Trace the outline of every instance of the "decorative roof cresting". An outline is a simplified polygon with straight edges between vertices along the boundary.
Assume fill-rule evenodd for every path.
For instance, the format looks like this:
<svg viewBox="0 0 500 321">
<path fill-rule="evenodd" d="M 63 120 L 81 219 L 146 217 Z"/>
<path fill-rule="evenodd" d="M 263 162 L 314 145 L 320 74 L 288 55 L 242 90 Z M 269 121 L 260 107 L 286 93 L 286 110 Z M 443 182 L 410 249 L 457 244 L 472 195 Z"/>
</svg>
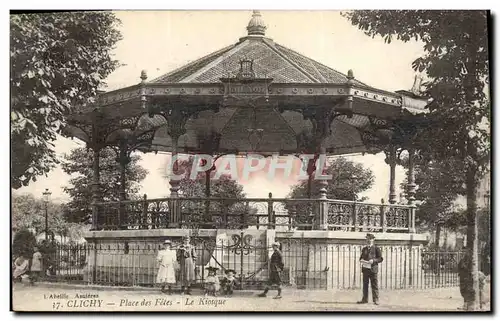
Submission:
<svg viewBox="0 0 500 321">
<path fill-rule="evenodd" d="M 253 10 L 253 14 L 251 19 L 248 24 L 247 29 L 249 37 L 250 36 L 265 36 L 265 32 L 267 28 L 262 17 L 259 10 Z"/>
</svg>

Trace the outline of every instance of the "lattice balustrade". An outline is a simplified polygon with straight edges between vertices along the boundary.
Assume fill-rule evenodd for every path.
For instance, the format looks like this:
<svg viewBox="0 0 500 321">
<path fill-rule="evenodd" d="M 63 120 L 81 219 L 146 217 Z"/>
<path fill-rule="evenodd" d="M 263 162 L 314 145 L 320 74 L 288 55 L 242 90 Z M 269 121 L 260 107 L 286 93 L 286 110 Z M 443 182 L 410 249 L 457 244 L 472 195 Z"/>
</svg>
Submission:
<svg viewBox="0 0 500 321">
<path fill-rule="evenodd" d="M 408 220 L 410 212 L 410 208 L 394 206 L 387 209 L 386 216 L 386 227 L 388 231 L 393 230 L 405 230 L 409 228 Z"/>
<path fill-rule="evenodd" d="M 341 203 L 329 202 L 328 207 L 327 222 L 330 228 L 334 230 L 349 231 L 352 226 L 352 219 L 354 207 L 354 203 Z"/>
<path fill-rule="evenodd" d="M 160 199 L 145 199 L 133 201 L 98 203 L 98 222 L 96 228 L 100 230 L 136 229 L 155 229 L 176 227 L 200 229 L 241 229 L 254 228 L 258 229 L 301 230 L 309 230 L 319 227 L 321 223 L 329 229 L 334 231 L 399 232 L 412 230 L 412 208 L 408 206 L 359 203 L 337 200 L 307 199 L 244 198 L 239 199 L 223 198 L 164 198 Z"/>
<path fill-rule="evenodd" d="M 361 231 L 373 232 L 382 231 L 381 218 L 381 210 L 382 206 L 380 205 L 357 203 L 356 206 L 356 211 L 357 211 L 356 215 L 358 226 Z"/>
</svg>

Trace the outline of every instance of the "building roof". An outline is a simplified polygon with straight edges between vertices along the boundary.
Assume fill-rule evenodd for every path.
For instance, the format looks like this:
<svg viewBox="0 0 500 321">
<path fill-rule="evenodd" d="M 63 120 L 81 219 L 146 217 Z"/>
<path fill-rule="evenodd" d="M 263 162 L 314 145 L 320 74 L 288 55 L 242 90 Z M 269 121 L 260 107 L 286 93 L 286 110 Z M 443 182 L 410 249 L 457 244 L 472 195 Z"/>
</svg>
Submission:
<svg viewBox="0 0 500 321">
<path fill-rule="evenodd" d="M 109 143 L 124 135 L 134 137 L 134 143 L 146 141 L 152 144 L 141 144 L 141 150 L 172 151 L 172 138 L 169 133 L 167 108 L 163 117 L 151 111 L 157 106 L 172 107 L 195 113 L 196 117 L 189 116 L 184 125 L 183 133 L 177 140 L 177 150 L 186 153 L 195 153 L 216 145 L 219 153 L 243 153 L 248 152 L 293 154 L 310 150 L 314 125 L 309 117 L 302 112 L 305 106 L 313 109 L 328 106 L 338 109 L 347 108 L 353 115 L 338 115 L 331 121 L 329 135 L 323 141 L 328 154 L 344 154 L 376 151 L 372 140 L 376 140 L 374 131 L 390 123 L 386 119 L 401 119 L 410 114 L 424 113 L 428 101 L 417 96 L 417 79 L 412 91 L 389 92 L 371 87 L 355 79 L 352 71 L 344 74 L 277 43 L 265 36 L 266 26 L 259 12 L 255 10 L 247 28 L 248 34 L 236 43 L 209 54 L 153 80 L 148 82 L 146 71 L 141 72 L 141 83 L 100 95 L 97 108 L 108 120 L 121 119 L 108 129 L 112 132 L 105 140 Z M 83 112 L 73 117 L 74 122 L 81 125 L 68 128 L 72 135 L 87 141 L 91 140 L 93 112 Z"/>
<path fill-rule="evenodd" d="M 247 27 L 248 35 L 242 38 L 235 44 L 209 54 L 155 79 L 149 82 L 158 84 L 173 83 L 216 83 L 221 78 L 227 78 L 234 77 L 239 70 L 241 58 L 249 59 L 254 61 L 253 68 L 257 78 L 272 78 L 274 83 L 312 83 L 335 84 L 345 84 L 348 79 L 346 75 L 286 47 L 276 43 L 271 39 L 265 37 L 265 26 L 259 11 L 255 11 Z M 354 79 L 355 84 L 363 86 L 367 85 Z"/>
</svg>

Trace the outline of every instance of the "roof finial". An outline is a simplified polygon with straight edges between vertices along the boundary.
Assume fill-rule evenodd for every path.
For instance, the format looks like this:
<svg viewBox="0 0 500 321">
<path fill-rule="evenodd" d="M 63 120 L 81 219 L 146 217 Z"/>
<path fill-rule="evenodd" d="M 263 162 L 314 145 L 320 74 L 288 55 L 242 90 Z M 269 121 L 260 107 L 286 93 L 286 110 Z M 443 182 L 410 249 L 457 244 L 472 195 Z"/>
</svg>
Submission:
<svg viewBox="0 0 500 321">
<path fill-rule="evenodd" d="M 147 80 L 148 76 L 147 78 L 147 72 L 146 70 L 142 70 L 141 73 L 141 77 L 140 75 L 141 82 L 145 83 L 144 82 Z"/>
<path fill-rule="evenodd" d="M 352 69 L 349 69 L 347 75 L 347 84 L 352 85 L 354 82 L 354 74 Z"/>
<path fill-rule="evenodd" d="M 265 34 L 266 27 L 259 10 L 253 10 L 252 18 L 249 22 L 247 27 L 248 35 L 255 35 L 264 36 Z"/>
</svg>

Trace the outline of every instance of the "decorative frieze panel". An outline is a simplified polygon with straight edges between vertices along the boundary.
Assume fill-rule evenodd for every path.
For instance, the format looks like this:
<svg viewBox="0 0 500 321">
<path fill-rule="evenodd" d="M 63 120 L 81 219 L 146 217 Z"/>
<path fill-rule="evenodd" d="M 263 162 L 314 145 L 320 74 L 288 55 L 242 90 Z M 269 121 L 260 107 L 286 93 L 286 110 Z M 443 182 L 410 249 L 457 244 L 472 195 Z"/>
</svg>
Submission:
<svg viewBox="0 0 500 321">
<path fill-rule="evenodd" d="M 221 79 L 222 83 L 202 84 L 196 84 L 184 83 L 159 85 L 147 84 L 143 85 L 143 94 L 150 97 L 173 96 L 190 96 L 194 97 L 201 96 L 241 95 L 250 96 L 260 95 L 267 96 L 351 96 L 357 99 L 361 99 L 379 102 L 394 106 L 403 106 L 403 97 L 397 94 L 382 93 L 365 89 L 361 89 L 340 84 L 271 84 L 272 80 L 264 78 L 245 81 L 241 81 L 228 79 Z M 141 96 L 141 88 L 134 86 L 129 89 L 125 89 L 115 92 L 111 92 L 100 95 L 99 100 L 99 105 L 110 105 L 142 97 Z M 414 99 L 409 102 L 405 97 L 405 103 L 410 107 L 419 108 L 425 104 L 419 100 Z"/>
<path fill-rule="evenodd" d="M 367 100 L 376 101 L 381 103 L 385 103 L 389 105 L 400 106 L 402 105 L 402 101 L 401 97 L 396 95 L 397 94 L 391 95 L 383 94 L 371 91 L 354 88 L 353 90 L 352 88 L 352 93 L 355 98 L 361 98 Z"/>
</svg>

